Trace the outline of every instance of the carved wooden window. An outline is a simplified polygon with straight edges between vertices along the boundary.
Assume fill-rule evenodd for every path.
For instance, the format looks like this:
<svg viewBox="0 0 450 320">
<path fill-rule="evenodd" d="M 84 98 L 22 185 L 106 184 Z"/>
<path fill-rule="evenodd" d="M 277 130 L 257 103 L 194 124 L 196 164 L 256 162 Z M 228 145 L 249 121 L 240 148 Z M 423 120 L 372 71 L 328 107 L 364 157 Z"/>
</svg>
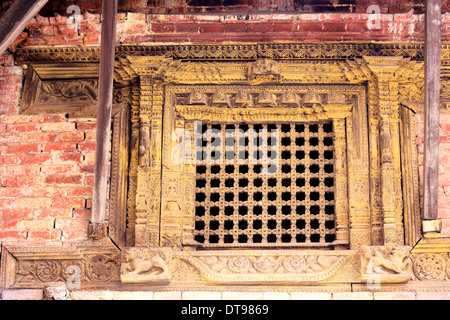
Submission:
<svg viewBox="0 0 450 320">
<path fill-rule="evenodd" d="M 332 244 L 335 238 L 334 191 L 334 146 L 333 125 L 331 121 L 305 123 L 217 124 L 208 123 L 197 126 L 195 143 L 196 167 L 196 195 L 195 240 L 207 247 L 218 246 L 290 246 L 309 245 L 320 246 Z"/>
<path fill-rule="evenodd" d="M 181 245 L 207 248 L 282 247 L 341 247 L 349 244 L 349 217 L 350 213 L 348 185 L 350 181 L 355 185 L 355 179 L 349 177 L 347 157 L 348 149 L 361 146 L 359 137 L 355 142 L 352 135 L 360 133 L 352 129 L 353 117 L 364 116 L 364 90 L 360 87 L 294 86 L 191 86 L 174 85 L 166 87 L 163 126 L 161 217 L 147 225 L 159 230 L 160 243 L 167 246 L 180 241 Z"/>
</svg>

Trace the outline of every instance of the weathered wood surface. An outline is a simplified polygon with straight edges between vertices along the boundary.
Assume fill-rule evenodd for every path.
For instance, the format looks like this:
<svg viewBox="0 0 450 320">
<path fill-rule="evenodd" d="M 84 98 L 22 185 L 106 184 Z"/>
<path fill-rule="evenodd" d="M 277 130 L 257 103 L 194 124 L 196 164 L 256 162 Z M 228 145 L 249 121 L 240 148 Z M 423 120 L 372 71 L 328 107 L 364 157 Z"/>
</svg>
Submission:
<svg viewBox="0 0 450 320">
<path fill-rule="evenodd" d="M 439 118 L 440 96 L 440 77 L 441 55 L 441 0 L 426 0 L 426 41 L 425 74 L 426 83 L 425 94 L 425 151 L 424 174 L 424 220 L 434 220 L 438 218 L 438 187 L 439 165 Z"/>
<path fill-rule="evenodd" d="M 111 135 L 111 124 L 113 93 L 113 84 L 116 34 L 117 8 L 118 0 L 103 0 L 101 51 L 100 71 L 99 84 L 99 104 L 97 116 L 96 148 L 94 174 L 94 188 L 92 206 L 92 213 L 91 224 L 105 224 L 105 218 L 107 202 L 108 169 L 109 165 L 108 160 Z"/>
<path fill-rule="evenodd" d="M 20 34 L 25 28 L 30 21 L 42 8 L 49 0 L 15 0 L 11 7 L 8 10 L 0 19 L 0 55 L 4 53 L 11 44 Z"/>
</svg>

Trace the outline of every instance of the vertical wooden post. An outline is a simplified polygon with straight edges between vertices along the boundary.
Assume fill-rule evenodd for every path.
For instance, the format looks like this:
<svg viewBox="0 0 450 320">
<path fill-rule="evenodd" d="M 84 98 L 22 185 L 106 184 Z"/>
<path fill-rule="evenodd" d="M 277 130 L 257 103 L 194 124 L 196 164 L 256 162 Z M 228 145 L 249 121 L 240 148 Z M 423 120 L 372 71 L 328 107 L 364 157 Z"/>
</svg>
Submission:
<svg viewBox="0 0 450 320">
<path fill-rule="evenodd" d="M 426 0 L 426 40 L 425 75 L 425 149 L 424 176 L 424 220 L 436 220 L 438 217 L 438 186 L 439 164 L 439 126 L 440 92 L 441 43 L 441 0 Z"/>
<path fill-rule="evenodd" d="M 106 227 L 105 218 L 107 198 L 109 148 L 111 136 L 111 124 L 113 92 L 114 67 L 115 55 L 116 29 L 118 0 L 103 0 L 102 5 L 102 24 L 101 47 L 100 73 L 99 80 L 99 101 L 97 119 L 96 144 L 94 175 L 94 186 L 92 206 L 92 215 L 89 236 L 96 238 L 106 236 Z"/>
</svg>

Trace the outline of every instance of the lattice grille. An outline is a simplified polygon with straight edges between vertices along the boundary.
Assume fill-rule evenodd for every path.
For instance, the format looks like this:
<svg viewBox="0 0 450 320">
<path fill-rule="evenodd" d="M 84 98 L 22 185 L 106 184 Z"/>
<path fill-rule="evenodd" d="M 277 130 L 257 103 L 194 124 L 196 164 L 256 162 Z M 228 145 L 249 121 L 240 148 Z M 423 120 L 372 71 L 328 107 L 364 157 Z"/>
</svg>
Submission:
<svg viewBox="0 0 450 320">
<path fill-rule="evenodd" d="M 334 147 L 333 126 L 331 122 L 318 123 L 262 124 L 202 124 L 196 131 L 195 149 L 197 155 L 196 178 L 196 210 L 195 239 L 205 246 L 315 246 L 330 245 L 335 239 L 334 184 Z"/>
</svg>

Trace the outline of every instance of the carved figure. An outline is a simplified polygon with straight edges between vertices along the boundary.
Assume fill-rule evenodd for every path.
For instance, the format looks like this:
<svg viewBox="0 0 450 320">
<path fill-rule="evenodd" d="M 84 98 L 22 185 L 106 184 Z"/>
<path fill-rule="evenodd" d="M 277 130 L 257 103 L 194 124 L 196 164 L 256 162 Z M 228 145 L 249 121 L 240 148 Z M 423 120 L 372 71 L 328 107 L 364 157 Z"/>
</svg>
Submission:
<svg viewBox="0 0 450 320">
<path fill-rule="evenodd" d="M 122 274 L 135 275 L 157 275 L 162 274 L 168 271 L 168 267 L 164 260 L 159 254 L 155 253 L 155 255 L 148 260 L 140 256 L 131 257 L 127 257 L 126 263 L 122 265 Z"/>
<path fill-rule="evenodd" d="M 392 274 L 400 274 L 412 271 L 412 263 L 409 257 L 409 252 L 408 248 L 391 246 L 385 247 L 386 250 L 373 250 L 373 254 L 370 247 L 363 246 L 361 249 L 364 255 L 368 260 L 367 266 L 365 272 L 367 274 L 371 274 L 375 273 L 380 274 L 387 273 Z"/>
</svg>

